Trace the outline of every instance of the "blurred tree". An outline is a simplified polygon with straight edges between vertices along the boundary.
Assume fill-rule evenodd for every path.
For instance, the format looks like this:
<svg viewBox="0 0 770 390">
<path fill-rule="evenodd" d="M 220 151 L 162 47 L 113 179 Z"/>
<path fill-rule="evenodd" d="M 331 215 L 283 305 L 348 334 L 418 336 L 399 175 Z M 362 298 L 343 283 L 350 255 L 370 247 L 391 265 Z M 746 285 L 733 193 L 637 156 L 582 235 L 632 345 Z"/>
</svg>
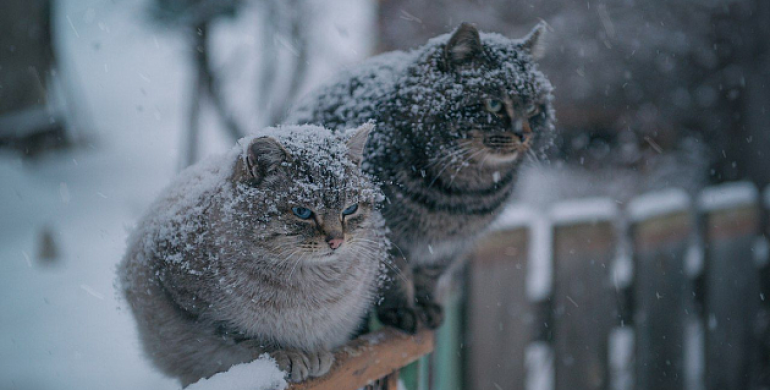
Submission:
<svg viewBox="0 0 770 390">
<path fill-rule="evenodd" d="M 182 169 L 198 160 L 198 148 L 200 117 L 203 102 L 208 100 L 212 105 L 230 138 L 237 140 L 246 134 L 244 127 L 235 114 L 225 92 L 226 77 L 213 66 L 212 49 L 216 44 L 213 37 L 213 25 L 218 19 L 238 17 L 248 5 L 256 5 L 262 17 L 261 43 L 259 49 L 259 68 L 258 100 L 255 108 L 263 119 L 263 125 L 274 125 L 280 122 L 297 95 L 307 72 L 307 12 L 304 0 L 269 0 L 259 1 L 233 0 L 155 0 L 151 9 L 152 16 L 159 24 L 181 28 L 190 39 L 195 78 L 189 111 L 188 129 L 184 134 L 182 157 L 180 163 Z M 276 34 L 286 34 L 290 40 L 294 56 L 288 65 L 281 61 L 276 44 Z M 288 71 L 291 76 L 287 85 L 276 82 L 278 70 Z"/>
<path fill-rule="evenodd" d="M 52 8 L 49 0 L 36 0 L 28 1 L 12 0 L 3 2 L 3 11 L 0 15 L 0 147 L 10 147 L 21 151 L 27 156 L 32 156 L 44 150 L 66 145 L 70 142 L 62 115 L 57 111 L 51 95 L 52 75 L 57 66 L 55 52 L 53 45 Z"/>
<path fill-rule="evenodd" d="M 41 228 L 38 237 L 37 260 L 40 265 L 51 265 L 57 262 L 60 255 L 60 252 L 54 238 L 54 234 L 50 226 L 45 226 Z"/>
</svg>

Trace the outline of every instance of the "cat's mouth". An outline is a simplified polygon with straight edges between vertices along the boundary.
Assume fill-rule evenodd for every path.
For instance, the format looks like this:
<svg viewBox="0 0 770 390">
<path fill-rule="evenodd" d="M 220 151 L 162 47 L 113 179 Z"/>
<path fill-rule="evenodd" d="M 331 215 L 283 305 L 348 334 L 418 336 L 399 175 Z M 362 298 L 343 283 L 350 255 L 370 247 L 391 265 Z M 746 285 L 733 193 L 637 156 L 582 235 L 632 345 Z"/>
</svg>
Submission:
<svg viewBox="0 0 770 390">
<path fill-rule="evenodd" d="M 497 131 L 486 131 L 478 129 L 469 130 L 469 140 L 459 143 L 467 152 L 475 162 L 486 164 L 506 164 L 516 160 L 527 152 L 531 141 L 531 136 L 528 134 L 520 135 L 513 132 Z"/>
<path fill-rule="evenodd" d="M 512 133 L 494 133 L 492 134 L 485 134 L 481 136 L 481 143 L 486 152 L 485 154 L 494 160 L 498 160 L 502 162 L 514 160 L 522 153 L 525 153 L 528 149 L 531 136 L 528 134 L 520 135 Z"/>
<path fill-rule="evenodd" d="M 501 134 L 496 134 L 494 135 L 488 135 L 483 137 L 483 143 L 491 152 L 505 154 L 516 151 L 516 147 L 519 142 L 513 135 Z"/>
<path fill-rule="evenodd" d="M 315 243 L 310 244 L 306 244 L 301 246 L 303 250 L 304 254 L 301 256 L 306 256 L 304 261 L 312 263 L 323 263 L 335 260 L 339 254 L 340 250 L 334 250 L 329 248 L 328 245 L 321 244 Z"/>
</svg>

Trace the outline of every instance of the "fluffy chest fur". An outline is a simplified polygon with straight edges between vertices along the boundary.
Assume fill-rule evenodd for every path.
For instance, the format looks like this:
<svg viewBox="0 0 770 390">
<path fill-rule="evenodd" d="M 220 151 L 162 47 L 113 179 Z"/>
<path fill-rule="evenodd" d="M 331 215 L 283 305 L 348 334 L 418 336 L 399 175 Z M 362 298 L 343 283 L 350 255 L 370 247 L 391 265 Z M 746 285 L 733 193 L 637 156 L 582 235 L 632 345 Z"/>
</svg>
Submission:
<svg viewBox="0 0 770 390">
<path fill-rule="evenodd" d="M 233 267 L 224 267 L 204 283 L 212 283 L 207 296 L 199 297 L 210 302 L 209 307 L 203 314 L 218 322 L 248 338 L 279 347 L 309 350 L 334 348 L 344 343 L 356 328 L 370 304 L 375 292 L 378 263 L 343 255 L 333 266 L 303 266 L 289 267 L 278 270 L 263 270 L 257 267 L 248 272 L 232 272 Z"/>
</svg>

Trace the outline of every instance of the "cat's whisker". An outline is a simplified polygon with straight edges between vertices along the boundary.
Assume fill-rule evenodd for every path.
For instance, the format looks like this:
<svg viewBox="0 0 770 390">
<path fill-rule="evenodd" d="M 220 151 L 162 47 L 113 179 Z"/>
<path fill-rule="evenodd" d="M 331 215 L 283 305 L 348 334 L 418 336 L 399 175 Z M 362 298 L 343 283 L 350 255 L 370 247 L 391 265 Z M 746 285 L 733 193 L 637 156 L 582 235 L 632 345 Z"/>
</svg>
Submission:
<svg viewBox="0 0 770 390">
<path fill-rule="evenodd" d="M 402 249 L 394 242 L 391 241 L 390 244 L 393 247 L 397 249 L 400 254 L 402 258 L 406 258 L 406 256 Z M 372 242 L 379 244 L 379 242 L 373 241 Z"/>
<path fill-rule="evenodd" d="M 459 157 L 465 151 L 463 145 L 458 144 L 458 146 L 454 146 L 451 148 L 446 150 L 444 154 L 439 158 L 425 166 L 426 169 L 440 164 L 455 157 Z"/>
<path fill-rule="evenodd" d="M 301 252 L 300 249 L 296 248 L 295 248 L 290 252 L 289 257 L 285 258 L 282 264 L 283 266 L 288 268 L 288 264 L 291 264 L 291 260 Z"/>
<path fill-rule="evenodd" d="M 350 240 L 351 244 L 355 242 L 365 242 L 379 244 L 382 242 L 374 240 L 360 237 L 357 237 Z"/>
<path fill-rule="evenodd" d="M 526 153 L 525 152 L 525 156 L 530 157 L 526 160 L 530 162 L 531 162 L 536 166 L 539 168 L 543 168 L 544 166 L 543 162 L 540 159 L 532 149 L 528 149 Z"/>
<path fill-rule="evenodd" d="M 481 162 L 480 167 L 483 168 L 487 160 L 491 155 L 492 154 L 486 153 L 484 157 Z M 481 172 L 481 170 L 478 171 Z"/>
<path fill-rule="evenodd" d="M 452 176 L 448 185 L 451 186 L 456 177 L 457 177 L 462 169 L 467 166 L 467 164 L 471 159 L 486 151 L 483 149 L 479 149 L 468 157 L 467 159 L 463 161 Z"/>
<path fill-rule="evenodd" d="M 304 252 L 297 260 L 291 270 L 289 274 L 288 279 L 291 279 L 293 274 L 296 269 L 298 264 L 302 261 L 304 260 L 306 254 Z"/>
<path fill-rule="evenodd" d="M 357 238 L 355 242 L 360 242 L 363 244 L 353 248 L 353 254 L 356 256 L 361 256 L 372 261 L 377 261 L 382 263 L 393 271 L 395 275 L 405 282 L 409 282 L 409 279 L 404 272 L 393 264 L 393 262 L 388 259 L 383 260 L 373 257 L 380 249 L 381 242 L 363 238 Z M 400 252 L 402 256 L 404 255 L 400 248 L 397 245 L 391 244 Z"/>
<path fill-rule="evenodd" d="M 443 172 L 452 165 L 452 163 L 456 162 L 458 160 L 452 159 L 452 161 L 447 162 L 437 174 L 428 186 L 430 188 L 440 177 Z M 461 151 L 457 154 L 452 156 L 459 158 L 457 159 L 461 160 L 470 153 L 471 153 L 471 149 L 467 148 L 460 150 Z"/>
<path fill-rule="evenodd" d="M 452 164 L 457 158 L 461 158 L 462 151 L 457 151 L 444 156 L 443 156 L 425 167 L 425 171 L 435 166 L 440 166 L 442 167 L 439 171 L 437 178 L 446 167 Z M 430 183 L 431 186 L 435 180 Z"/>
<path fill-rule="evenodd" d="M 406 276 L 406 275 L 401 269 L 397 267 L 391 262 L 387 261 L 384 261 L 380 263 L 382 264 L 389 268 L 394 272 L 393 275 L 399 278 L 405 283 L 410 283 L 410 278 Z"/>
<path fill-rule="evenodd" d="M 353 251 L 354 255 L 363 257 L 367 260 L 372 261 L 377 261 L 382 264 L 389 268 L 393 271 L 393 275 L 401 279 L 404 283 L 408 283 L 411 281 L 402 270 L 394 265 L 391 261 L 387 260 L 383 261 L 374 257 L 376 251 L 372 250 L 367 253 L 362 253 L 359 251 Z"/>
</svg>

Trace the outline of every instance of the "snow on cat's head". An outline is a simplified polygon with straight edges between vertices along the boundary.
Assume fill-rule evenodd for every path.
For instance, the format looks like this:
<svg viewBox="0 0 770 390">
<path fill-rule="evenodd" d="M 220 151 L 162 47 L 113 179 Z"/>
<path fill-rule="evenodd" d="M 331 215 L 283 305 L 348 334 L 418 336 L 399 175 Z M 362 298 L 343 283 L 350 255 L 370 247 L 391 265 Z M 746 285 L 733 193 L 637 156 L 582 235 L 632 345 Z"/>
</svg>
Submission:
<svg viewBox="0 0 770 390">
<path fill-rule="evenodd" d="M 233 171 L 233 208 L 238 210 L 239 219 L 248 221 L 254 234 L 265 245 L 281 252 L 281 257 L 293 255 L 315 261 L 331 260 L 338 254 L 364 245 L 379 219 L 372 217 L 381 196 L 378 188 L 360 168 L 363 149 L 373 125 L 368 123 L 356 129 L 334 132 L 318 126 L 288 126 L 264 129 L 240 141 L 243 149 Z"/>
<path fill-rule="evenodd" d="M 484 161 L 489 164 L 514 162 L 531 150 L 544 146 L 543 138 L 551 135 L 553 126 L 552 87 L 549 81 L 539 70 L 535 61 L 542 53 L 545 24 L 540 24 L 522 39 L 516 40 L 492 33 L 481 33 L 471 24 L 463 24 L 451 34 L 440 36 L 430 40 L 407 77 L 410 79 L 400 93 L 407 103 L 419 107 L 420 118 L 411 129 L 425 141 L 426 156 L 442 156 L 453 152 L 476 161 Z"/>
</svg>

